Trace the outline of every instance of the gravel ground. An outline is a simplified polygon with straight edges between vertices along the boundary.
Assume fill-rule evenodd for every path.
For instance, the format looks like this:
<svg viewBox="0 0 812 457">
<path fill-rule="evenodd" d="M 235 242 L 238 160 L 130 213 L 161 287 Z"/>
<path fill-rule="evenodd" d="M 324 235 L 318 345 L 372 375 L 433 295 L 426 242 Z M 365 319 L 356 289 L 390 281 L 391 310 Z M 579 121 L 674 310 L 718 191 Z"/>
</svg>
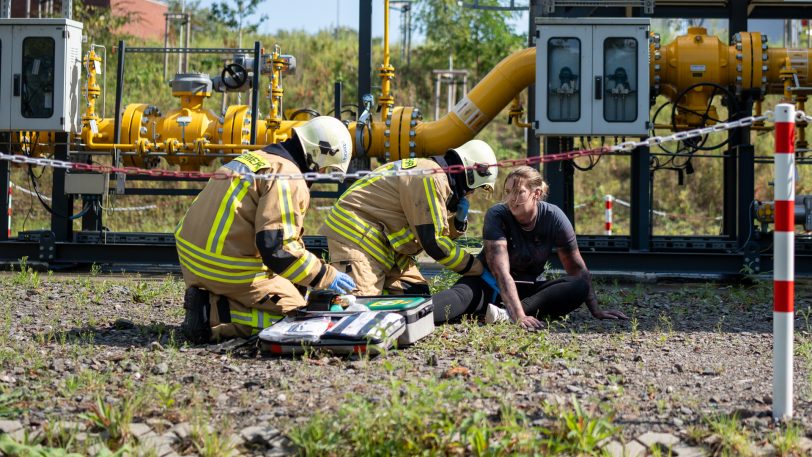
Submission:
<svg viewBox="0 0 812 457">
<path fill-rule="evenodd" d="M 416 345 L 370 359 L 311 354 L 303 358 L 266 357 L 247 348 L 190 347 L 179 334 L 182 317 L 182 283 L 172 278 L 106 279 L 102 276 L 65 278 L 19 273 L 0 275 L 0 431 L 20 441 L 47 438 L 44 443 L 55 446 L 54 429 L 75 427 L 80 435 L 65 447 L 91 454 L 98 450 L 97 437 L 108 438 L 88 417 L 97 401 L 114 405 L 141 392 L 147 397 L 130 418 L 132 446 L 142 455 L 206 454 L 190 440 L 190 427 L 199 427 L 202 420 L 244 455 L 284 455 L 299 452 L 286 436 L 306 425 L 316 414 L 333 415 L 349 395 L 379 402 L 396 378 L 424 388 L 432 396 L 432 387 L 450 380 L 474 392 L 465 410 L 497 414 L 506 403 L 545 425 L 541 404 L 566 404 L 574 399 L 618 426 L 612 438 L 600 443 L 608 455 L 660 455 L 663 448 L 678 456 L 723 454 L 725 433 L 712 427 L 713 418 L 733 416 L 747 443 L 731 453 L 776 455 L 773 437 L 784 432 L 771 421 L 772 369 L 772 311 L 770 281 L 748 287 L 713 284 L 601 284 L 597 290 L 603 306 L 619 308 L 633 319 L 626 322 L 595 321 L 584 308 L 534 335 L 508 325 L 485 326 L 473 321 L 443 326 Z M 796 283 L 795 431 L 800 431 L 790 454 L 812 456 L 812 283 Z M 437 399 L 436 410 L 460 408 Z"/>
</svg>

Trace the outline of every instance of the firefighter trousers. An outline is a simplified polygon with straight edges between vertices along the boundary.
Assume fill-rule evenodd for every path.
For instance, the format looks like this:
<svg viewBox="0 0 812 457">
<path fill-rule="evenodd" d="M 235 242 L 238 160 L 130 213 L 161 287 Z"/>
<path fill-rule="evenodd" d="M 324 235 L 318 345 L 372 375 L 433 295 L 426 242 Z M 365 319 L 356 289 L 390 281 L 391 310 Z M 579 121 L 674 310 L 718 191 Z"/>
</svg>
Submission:
<svg viewBox="0 0 812 457">
<path fill-rule="evenodd" d="M 339 271 L 350 275 L 356 283 L 355 294 L 363 296 L 381 295 L 385 294 L 400 295 L 407 293 L 429 294 L 428 284 L 418 269 L 413 259 L 402 255 L 396 255 L 396 262 L 391 268 L 387 268 L 360 248 L 344 242 L 328 238 L 328 246 L 330 258 L 330 264 Z"/>
<path fill-rule="evenodd" d="M 210 299 L 210 312 L 209 321 L 212 328 L 212 337 L 214 341 L 233 337 L 247 338 L 280 319 L 286 314 L 305 306 L 304 297 L 298 288 L 290 281 L 280 276 L 275 275 L 256 280 L 247 284 L 234 284 L 221 282 L 199 277 L 181 266 L 184 281 L 187 287 L 197 287 L 208 291 Z"/>
</svg>

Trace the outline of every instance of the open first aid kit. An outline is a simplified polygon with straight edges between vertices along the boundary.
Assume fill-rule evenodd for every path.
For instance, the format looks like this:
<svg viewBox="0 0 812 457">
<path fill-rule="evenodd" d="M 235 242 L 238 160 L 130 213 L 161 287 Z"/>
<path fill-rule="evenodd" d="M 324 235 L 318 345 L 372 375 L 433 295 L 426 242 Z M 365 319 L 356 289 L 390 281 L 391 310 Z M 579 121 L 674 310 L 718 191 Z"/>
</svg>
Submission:
<svg viewBox="0 0 812 457">
<path fill-rule="evenodd" d="M 374 355 L 391 348 L 405 329 L 405 319 L 399 314 L 381 311 L 366 311 L 335 315 L 315 315 L 289 316 L 262 330 L 258 336 L 262 350 L 275 354 L 300 354 L 309 349 L 321 349 L 337 354 L 366 353 Z"/>
<path fill-rule="evenodd" d="M 398 314 L 405 319 L 405 330 L 397 340 L 399 347 L 412 344 L 432 333 L 435 328 L 433 314 L 434 309 L 431 296 L 415 295 L 352 296 L 338 295 L 334 293 L 321 291 L 309 294 L 307 307 L 300 312 L 304 315 L 313 316 L 341 316 L 358 309 L 368 309 L 372 311 L 385 311 Z M 340 311 L 341 307 L 346 305 L 346 311 Z"/>
</svg>

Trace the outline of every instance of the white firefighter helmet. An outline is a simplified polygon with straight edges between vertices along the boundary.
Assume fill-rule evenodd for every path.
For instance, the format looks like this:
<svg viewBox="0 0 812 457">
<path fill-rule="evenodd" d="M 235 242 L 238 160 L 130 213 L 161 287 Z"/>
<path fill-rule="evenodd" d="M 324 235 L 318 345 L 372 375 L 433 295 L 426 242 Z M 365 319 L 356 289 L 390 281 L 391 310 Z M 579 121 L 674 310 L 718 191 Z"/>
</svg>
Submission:
<svg viewBox="0 0 812 457">
<path fill-rule="evenodd" d="M 299 139 L 309 165 L 314 164 L 320 169 L 330 169 L 346 173 L 352 154 L 352 139 L 346 126 L 338 119 L 328 116 L 319 116 L 301 125 L 292 128 Z"/>
<path fill-rule="evenodd" d="M 451 150 L 456 152 L 466 170 L 465 173 L 467 187 L 472 190 L 482 187 L 491 194 L 494 190 L 494 186 L 497 178 L 498 168 L 495 166 L 487 166 L 496 164 L 496 159 L 495 154 L 490 146 L 483 141 L 475 139 Z"/>
</svg>

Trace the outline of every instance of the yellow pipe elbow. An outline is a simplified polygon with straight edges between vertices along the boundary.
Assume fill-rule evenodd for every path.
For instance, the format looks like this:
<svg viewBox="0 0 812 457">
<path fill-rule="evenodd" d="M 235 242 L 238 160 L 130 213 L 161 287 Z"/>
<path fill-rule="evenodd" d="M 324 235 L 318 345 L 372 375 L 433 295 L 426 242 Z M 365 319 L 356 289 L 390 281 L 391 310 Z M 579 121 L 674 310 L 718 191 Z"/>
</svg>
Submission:
<svg viewBox="0 0 812 457">
<path fill-rule="evenodd" d="M 510 55 L 504 59 L 490 72 L 446 115 L 440 119 L 432 122 L 418 122 L 415 128 L 415 156 L 422 157 L 444 153 L 448 149 L 459 146 L 472 139 L 516 96 L 535 81 L 536 51 L 534 47 L 521 50 Z M 384 132 L 387 127 L 381 122 L 375 122 L 372 127 L 373 135 L 371 147 L 367 154 L 376 157 L 383 157 L 385 153 L 384 146 L 385 141 Z"/>
</svg>

